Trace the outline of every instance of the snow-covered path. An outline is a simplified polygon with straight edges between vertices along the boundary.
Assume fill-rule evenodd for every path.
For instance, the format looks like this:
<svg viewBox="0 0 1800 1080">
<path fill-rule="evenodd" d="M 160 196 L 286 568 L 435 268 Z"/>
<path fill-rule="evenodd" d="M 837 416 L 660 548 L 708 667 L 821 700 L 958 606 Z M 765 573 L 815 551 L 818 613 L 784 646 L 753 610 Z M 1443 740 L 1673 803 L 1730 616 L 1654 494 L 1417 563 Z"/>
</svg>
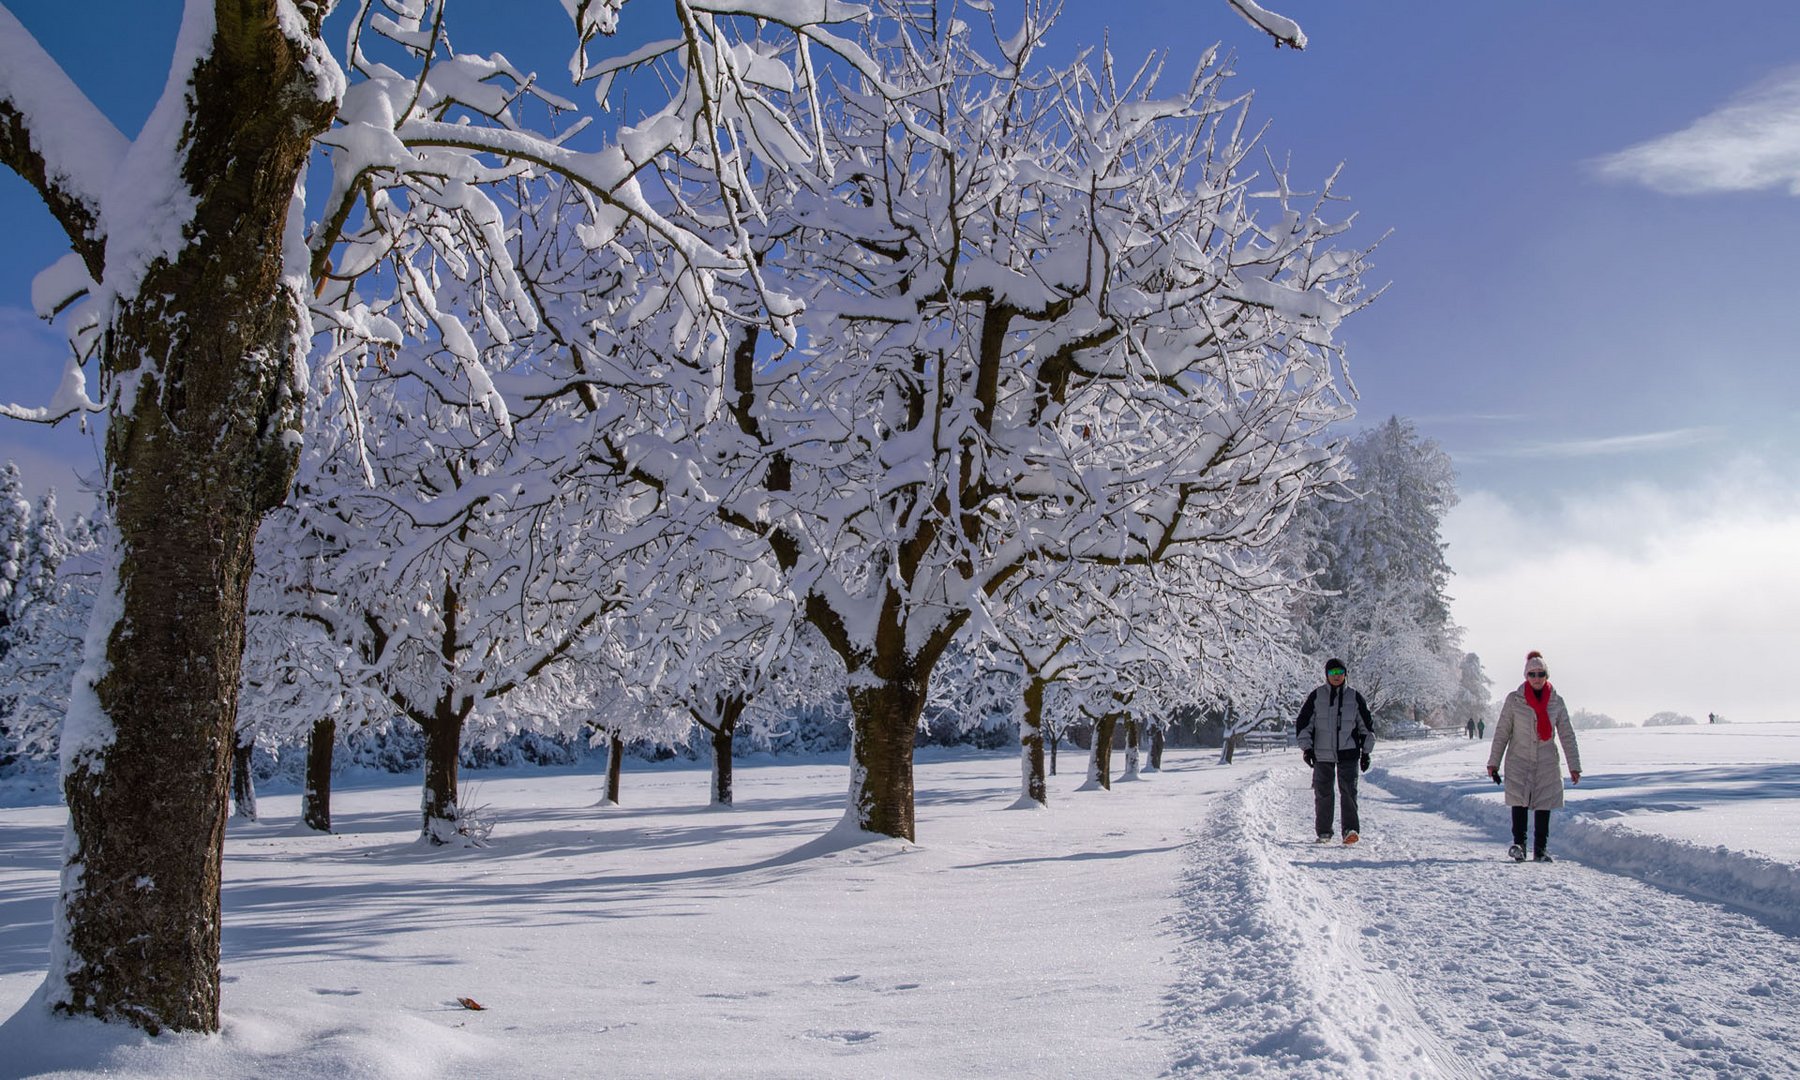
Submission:
<svg viewBox="0 0 1800 1080">
<path fill-rule="evenodd" d="M 1183 881 L 1182 976 L 1169 999 L 1168 1022 L 1178 1043 L 1176 1075 L 1435 1077 L 1783 1077 L 1800 1075 L 1800 942 L 1750 917 L 1566 859 L 1549 866 L 1505 860 L 1506 822 L 1475 828 L 1381 790 L 1379 769 L 1365 777 L 1362 800 L 1366 842 L 1353 849 L 1313 844 L 1307 771 L 1285 759 L 1219 800 L 1197 830 Z"/>
</svg>

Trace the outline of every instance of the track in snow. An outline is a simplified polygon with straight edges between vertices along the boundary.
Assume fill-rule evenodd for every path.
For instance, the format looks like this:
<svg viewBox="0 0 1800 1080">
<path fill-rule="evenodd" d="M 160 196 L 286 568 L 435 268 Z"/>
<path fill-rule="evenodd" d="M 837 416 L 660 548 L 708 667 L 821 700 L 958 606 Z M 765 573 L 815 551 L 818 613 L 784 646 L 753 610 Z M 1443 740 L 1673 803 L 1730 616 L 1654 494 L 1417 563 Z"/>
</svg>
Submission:
<svg viewBox="0 0 1800 1080">
<path fill-rule="evenodd" d="M 1292 763 L 1272 766 L 1220 800 L 1194 833 L 1182 888 L 1181 981 L 1171 994 L 1165 1019 L 1178 1047 L 1172 1075 L 1400 1077 L 1794 1077 L 1800 1067 L 1800 942 L 1747 916 L 1565 859 L 1549 866 L 1505 859 L 1508 825 L 1498 814 L 1489 829 L 1478 829 L 1395 798 L 1365 780 L 1361 798 L 1365 843 L 1349 849 L 1312 842 L 1309 773 Z"/>
</svg>

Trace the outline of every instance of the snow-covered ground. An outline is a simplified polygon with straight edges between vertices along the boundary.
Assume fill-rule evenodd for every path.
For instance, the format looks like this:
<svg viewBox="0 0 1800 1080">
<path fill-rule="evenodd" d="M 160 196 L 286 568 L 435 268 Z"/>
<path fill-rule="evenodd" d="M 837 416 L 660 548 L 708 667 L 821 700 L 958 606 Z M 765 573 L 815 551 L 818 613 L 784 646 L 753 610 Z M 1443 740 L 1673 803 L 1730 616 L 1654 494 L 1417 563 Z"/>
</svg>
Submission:
<svg viewBox="0 0 1800 1080">
<path fill-rule="evenodd" d="M 331 837 L 296 827 L 297 797 L 264 795 L 264 824 L 233 826 L 226 850 L 225 1029 L 221 1036 L 149 1039 L 85 1021 L 48 1020 L 29 999 L 42 976 L 63 814 L 51 806 L 0 809 L 0 1018 L 0 1075 L 183 1078 L 886 1076 L 1787 1077 L 1800 1069 L 1800 724 L 1583 733 L 1585 777 L 1553 824 L 1553 866 L 1505 861 L 1506 814 L 1482 772 L 1486 746 L 1450 739 L 1382 747 L 1364 790 L 1365 844 L 1352 849 L 1312 844 L 1308 775 L 1292 752 L 1248 753 L 1226 768 L 1212 752 L 1171 752 L 1164 771 L 1107 792 L 1082 790 L 1067 757 L 1048 812 L 1016 811 L 1017 764 L 1010 756 L 920 755 L 917 845 L 836 834 L 847 776 L 842 764 L 757 764 L 740 770 L 736 810 L 706 810 L 704 769 L 660 767 L 626 773 L 625 808 L 595 808 L 597 777 L 543 773 L 471 778 L 497 824 L 490 848 L 432 851 L 417 846 L 417 788 L 411 781 L 340 790 Z"/>
</svg>

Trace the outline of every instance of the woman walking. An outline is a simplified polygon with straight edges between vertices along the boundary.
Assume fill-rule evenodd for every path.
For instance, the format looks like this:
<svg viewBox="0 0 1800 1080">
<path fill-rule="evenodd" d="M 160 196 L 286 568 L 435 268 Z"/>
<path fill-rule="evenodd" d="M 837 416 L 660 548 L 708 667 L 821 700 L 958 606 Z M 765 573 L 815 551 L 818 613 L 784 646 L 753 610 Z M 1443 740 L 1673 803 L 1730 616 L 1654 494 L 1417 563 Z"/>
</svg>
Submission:
<svg viewBox="0 0 1800 1080">
<path fill-rule="evenodd" d="M 1558 742 L 1567 758 L 1570 783 L 1579 784 L 1581 771 L 1577 741 L 1565 703 L 1548 680 L 1547 666 L 1540 652 L 1532 650 L 1526 658 L 1524 683 L 1508 695 L 1498 717 L 1487 769 L 1495 784 L 1504 784 L 1506 804 L 1511 808 L 1513 841 L 1507 852 L 1515 861 L 1524 861 L 1528 809 L 1533 817 L 1533 858 L 1540 862 L 1554 862 L 1547 850 L 1550 812 L 1564 805 Z"/>
</svg>

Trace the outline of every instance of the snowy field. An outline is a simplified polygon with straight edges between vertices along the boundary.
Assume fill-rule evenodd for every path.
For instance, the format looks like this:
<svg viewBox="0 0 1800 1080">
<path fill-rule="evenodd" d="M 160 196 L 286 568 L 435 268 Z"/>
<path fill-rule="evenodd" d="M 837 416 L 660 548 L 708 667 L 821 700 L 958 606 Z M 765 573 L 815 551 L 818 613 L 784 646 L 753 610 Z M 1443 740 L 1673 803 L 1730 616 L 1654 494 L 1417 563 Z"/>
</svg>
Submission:
<svg viewBox="0 0 1800 1080">
<path fill-rule="evenodd" d="M 1582 733 L 1585 778 L 1553 825 L 1554 866 L 1505 861 L 1506 813 L 1482 773 L 1486 746 L 1454 738 L 1381 747 L 1363 795 L 1366 843 L 1353 849 L 1312 844 L 1307 774 L 1293 752 L 1247 753 L 1225 768 L 1211 751 L 1171 752 L 1164 771 L 1107 792 L 1081 790 L 1068 755 L 1047 812 L 1015 810 L 1018 770 L 1011 756 L 920 754 L 917 845 L 836 834 L 847 778 L 842 764 L 751 764 L 740 769 L 736 810 L 706 810 L 703 768 L 628 768 L 624 808 L 595 808 L 598 777 L 566 774 L 465 775 L 497 824 L 489 848 L 433 851 L 417 846 L 417 780 L 340 790 L 331 837 L 297 827 L 298 796 L 264 794 L 262 824 L 234 826 L 226 845 L 223 1034 L 153 1040 L 85 1021 L 48 1021 L 28 1002 L 42 976 L 62 824 L 60 807 L 0 809 L 0 1018 L 0 1076 L 377 1078 L 430 1077 L 1202 1077 L 1796 1077 L 1800 1064 L 1800 724 Z"/>
</svg>

